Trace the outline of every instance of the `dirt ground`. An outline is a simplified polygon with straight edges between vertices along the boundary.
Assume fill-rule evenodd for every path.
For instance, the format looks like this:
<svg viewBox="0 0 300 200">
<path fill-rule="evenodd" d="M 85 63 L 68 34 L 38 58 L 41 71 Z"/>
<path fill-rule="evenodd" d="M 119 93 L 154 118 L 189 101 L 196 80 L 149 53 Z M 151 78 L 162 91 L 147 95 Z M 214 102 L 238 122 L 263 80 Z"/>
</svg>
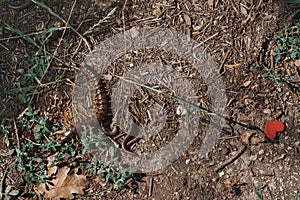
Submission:
<svg viewBox="0 0 300 200">
<path fill-rule="evenodd" d="M 1 55 L 0 62 L 1 94 L 0 112 L 1 125 L 12 127 L 7 136 L 11 144 L 6 145 L 4 133 L 0 135 L 0 162 L 2 167 L 0 171 L 2 185 L 10 185 L 21 192 L 16 199 L 40 199 L 33 191 L 34 185 L 25 182 L 21 174 L 9 167 L 4 180 L 5 167 L 15 161 L 15 157 L 6 155 L 10 149 L 26 138 L 31 138 L 30 131 L 26 131 L 14 123 L 29 105 L 47 115 L 52 123 L 62 122 L 72 105 L 72 93 L 77 72 L 89 51 L 86 42 L 92 49 L 104 40 L 131 28 L 148 26 L 166 28 L 189 35 L 209 52 L 217 66 L 225 87 L 227 101 L 225 115 L 232 120 L 264 129 L 266 120 L 278 120 L 284 122 L 286 129 L 275 141 L 267 141 L 256 145 L 243 143 L 239 137 L 246 128 L 233 122 L 231 132 L 221 133 L 220 137 L 210 153 L 204 158 L 200 158 L 199 151 L 208 124 L 203 123 L 191 146 L 174 162 L 161 170 L 145 174 L 135 174 L 133 179 L 123 188 L 115 190 L 111 184 L 100 184 L 92 180 L 85 193 L 102 195 L 88 197 L 76 196 L 76 199 L 245 199 L 260 199 L 257 194 L 262 194 L 263 199 L 296 199 L 294 192 L 300 192 L 300 115 L 299 111 L 300 107 L 300 70 L 298 62 L 300 58 L 294 59 L 287 57 L 281 62 L 281 73 L 290 73 L 295 78 L 290 83 L 284 82 L 277 88 L 273 79 L 261 77 L 274 63 L 271 53 L 276 46 L 276 36 L 298 20 L 299 16 L 291 17 L 295 10 L 280 2 L 269 0 L 212 0 L 196 1 L 180 0 L 166 1 L 160 0 L 138 1 L 114 1 L 110 0 L 96 1 L 42 1 L 51 8 L 51 12 L 33 3 L 24 9 L 10 9 L 6 0 L 0 3 L 0 49 Z M 62 61 L 53 59 L 46 74 L 40 81 L 44 85 L 37 89 L 32 102 L 20 103 L 20 92 L 14 92 L 11 88 L 19 88 L 32 85 L 33 81 L 29 81 L 24 85 L 19 85 L 22 74 L 33 64 L 28 60 L 34 57 L 38 48 L 14 32 L 7 29 L 4 22 L 10 26 L 34 37 L 36 33 L 50 27 L 57 27 L 51 37 L 44 39 L 46 49 Z M 125 61 L 121 59 L 112 64 L 111 69 L 121 70 L 132 63 L 142 63 L 164 58 L 165 65 L 175 63 L 185 65 L 184 61 L 174 55 L 169 57 L 159 53 L 140 52 L 135 54 L 128 54 Z M 131 148 L 135 151 L 154 151 L 153 142 L 161 146 L 174 137 L 166 132 L 159 138 L 139 142 Z M 92 26 L 109 14 L 112 9 L 116 10 L 106 21 L 97 26 L 89 33 L 84 35 L 85 41 L 70 28 L 64 28 L 66 23 L 52 13 L 57 14 L 82 35 Z M 201 85 L 196 85 L 196 89 L 203 98 L 199 101 L 205 107 L 209 108 L 209 99 Z M 148 92 L 143 91 L 132 98 L 137 100 Z M 36 39 L 37 44 L 42 44 Z"/>
</svg>

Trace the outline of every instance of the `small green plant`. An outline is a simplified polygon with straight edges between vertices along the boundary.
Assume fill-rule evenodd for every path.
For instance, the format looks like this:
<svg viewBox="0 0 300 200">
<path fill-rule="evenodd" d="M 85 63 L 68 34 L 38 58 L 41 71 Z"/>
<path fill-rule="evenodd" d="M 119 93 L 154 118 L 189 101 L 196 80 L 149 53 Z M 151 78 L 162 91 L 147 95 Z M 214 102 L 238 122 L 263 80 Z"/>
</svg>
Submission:
<svg viewBox="0 0 300 200">
<path fill-rule="evenodd" d="M 13 197 L 18 195 L 19 193 L 19 191 L 17 190 L 12 190 L 12 186 L 11 185 L 7 185 L 4 190 L 4 184 L 7 173 L 7 171 L 8 167 L 6 166 L 4 171 L 0 185 L 0 199 L 2 199 L 7 200 L 12 198 L 9 197 Z"/>
<path fill-rule="evenodd" d="M 83 144 L 82 154 L 84 154 L 86 153 L 88 149 L 96 149 L 102 151 L 108 151 L 109 149 L 109 144 L 108 146 L 109 140 L 108 142 L 106 135 L 104 138 L 104 134 L 101 132 L 97 132 L 97 134 L 94 133 L 94 128 L 89 125 L 87 126 L 83 126 L 83 129 L 80 135 L 80 139 Z M 111 153 L 110 155 L 112 155 Z M 113 158 L 112 156 L 111 158 Z"/>
<path fill-rule="evenodd" d="M 274 81 L 276 86 L 277 90 L 282 86 L 280 85 L 284 82 L 289 83 L 295 78 L 293 76 L 289 74 L 285 74 L 279 67 L 275 66 L 269 69 L 266 69 L 266 72 L 260 76 L 263 78 L 268 78 Z"/>
<path fill-rule="evenodd" d="M 19 190 L 12 190 L 12 186 L 10 185 L 8 185 L 5 189 L 3 193 L 1 191 L 0 198 L 1 199 L 7 200 L 10 199 L 12 199 L 10 198 L 18 195 L 19 194 Z M 0 187 L 2 188 L 1 184 Z M 10 197 L 8 196 L 12 196 Z"/>
<path fill-rule="evenodd" d="M 16 70 L 19 74 L 13 87 L 5 91 L 7 93 L 17 93 L 21 103 L 27 103 L 31 102 L 34 95 L 37 94 L 37 89 L 47 85 L 56 83 L 56 81 L 44 84 L 43 85 L 42 80 L 47 72 L 53 59 L 60 60 L 52 55 L 52 54 L 48 52 L 46 46 L 51 37 L 54 35 L 57 28 L 53 27 L 47 28 L 35 35 L 35 37 L 33 38 L 19 30 L 12 27 L 0 18 L 0 24 L 3 24 L 7 30 L 17 34 L 27 42 L 35 46 L 37 50 L 33 58 L 29 58 L 27 61 L 30 66 L 29 68 L 20 66 L 20 68 Z"/>
<path fill-rule="evenodd" d="M 104 163 L 100 162 L 95 156 L 91 163 L 87 163 L 84 167 L 90 170 L 90 175 L 93 176 L 97 175 L 104 179 L 106 182 L 110 182 L 114 184 L 114 188 L 117 189 L 124 186 L 125 182 L 132 176 L 132 170 L 128 168 L 124 168 L 120 166 L 118 162 L 119 158 L 115 151 L 116 151 L 112 144 L 108 145 L 109 141 L 105 139 L 105 138 L 101 132 L 94 133 L 94 128 L 88 125 L 89 126 L 83 126 L 83 130 L 81 136 L 81 140 L 84 146 L 82 153 L 86 153 L 88 149 L 96 149 L 99 151 L 108 152 L 109 156 L 110 156 L 110 160 Z"/>
<path fill-rule="evenodd" d="M 48 120 L 47 115 L 43 114 L 38 110 L 34 110 L 29 106 L 27 110 L 22 117 L 20 117 L 18 122 L 23 131 L 32 131 L 34 136 L 32 139 L 27 139 L 27 141 L 21 141 L 19 147 L 17 146 L 12 149 L 7 153 L 10 155 L 15 155 L 15 161 L 12 165 L 13 169 L 17 170 L 18 172 L 22 174 L 26 182 L 30 183 L 34 183 L 38 185 L 41 183 L 44 183 L 47 176 L 47 168 L 46 170 L 47 157 L 56 153 L 54 160 L 51 164 L 53 165 L 57 164 L 62 161 L 65 157 L 69 156 L 74 157 L 76 153 L 74 145 L 67 142 L 63 144 L 59 143 L 59 141 L 55 141 L 54 137 L 46 137 L 50 132 L 49 130 L 56 130 L 56 125 L 51 124 L 51 129 Z"/>
<path fill-rule="evenodd" d="M 299 8 L 300 6 L 300 0 L 285 0 L 285 3 L 289 5 L 291 7 L 295 8 Z"/>
<path fill-rule="evenodd" d="M 270 66 L 272 67 L 268 69 L 267 68 L 265 73 L 260 76 L 263 78 L 268 78 L 274 81 L 276 86 L 277 91 L 278 90 L 283 82 L 290 83 L 294 78 L 292 75 L 285 72 L 283 67 L 279 67 L 282 66 L 282 65 L 283 60 L 287 57 L 291 57 L 290 58 L 295 60 L 300 58 L 300 22 L 294 26 L 286 28 L 284 33 L 283 34 L 279 34 L 276 38 L 277 45 L 274 49 L 272 53 L 272 55 L 274 58 L 274 66 Z"/>
<path fill-rule="evenodd" d="M 291 190 L 292 194 L 295 195 L 296 199 L 295 197 L 294 200 L 299 199 L 300 199 L 300 194 L 295 191 Z"/>
<path fill-rule="evenodd" d="M 107 162 L 106 163 L 102 163 L 94 157 L 91 163 L 87 163 L 85 167 L 86 168 L 90 170 L 90 175 L 92 176 L 97 175 L 107 182 L 110 182 L 114 184 L 114 188 L 116 189 L 120 188 L 124 186 L 126 181 L 131 177 L 133 172 L 132 169 L 128 168 L 124 168 L 118 165 L 118 163 L 116 160 Z"/>
<path fill-rule="evenodd" d="M 10 146 L 10 143 L 8 135 L 9 131 L 10 128 L 12 127 L 7 126 L 3 126 L 5 125 L 1 124 L 0 129 L 0 133 L 3 133 L 4 135 L 4 139 L 3 139 L 5 144 L 8 146 Z"/>
<path fill-rule="evenodd" d="M 278 65 L 285 57 L 289 56 L 293 59 L 299 59 L 300 57 L 300 22 L 298 22 L 295 26 L 289 27 L 286 28 L 284 33 L 283 34 L 279 34 L 276 38 L 277 46 L 278 47 L 274 48 L 273 53 L 275 65 Z"/>
<path fill-rule="evenodd" d="M 32 155 L 36 148 L 35 148 L 34 144 L 31 141 L 27 143 L 21 143 L 21 149 L 17 148 L 10 150 L 8 154 L 11 155 L 15 153 L 16 155 L 16 159 L 15 163 L 12 164 L 13 169 L 14 169 L 23 174 L 26 182 L 31 183 L 43 183 L 47 175 L 47 172 L 43 170 L 45 170 L 45 166 L 43 163 L 43 159 L 40 157 L 36 155 Z"/>
<path fill-rule="evenodd" d="M 255 192 L 257 197 L 259 200 L 263 200 L 263 189 L 259 183 L 258 182 L 257 189 L 258 187 L 258 191 Z"/>
<path fill-rule="evenodd" d="M 57 164 L 62 161 L 65 157 L 70 156 L 74 157 L 76 154 L 75 148 L 70 144 L 64 143 L 66 144 L 60 144 L 55 142 L 53 138 L 46 138 L 50 141 L 44 144 L 44 143 L 40 144 L 30 141 L 25 143 L 21 143 L 21 148 L 16 147 L 8 152 L 9 155 L 16 154 L 16 158 L 15 163 L 12 164 L 13 169 L 17 170 L 19 172 L 24 175 L 25 181 L 29 183 L 36 183 L 38 186 L 40 183 L 44 183 L 44 181 L 47 176 L 46 165 L 45 165 L 47 157 L 44 156 L 55 153 L 56 152 L 54 159 L 51 164 L 52 166 Z"/>
<path fill-rule="evenodd" d="M 31 67 L 28 69 L 24 69 L 22 68 L 17 70 L 20 74 L 21 78 L 20 81 L 15 83 L 15 88 L 19 88 L 19 99 L 21 103 L 27 103 L 31 101 L 33 93 L 34 94 L 35 94 L 35 90 L 38 86 L 42 85 L 42 80 L 45 74 L 46 74 L 51 62 L 52 58 L 53 58 L 51 54 L 47 53 L 46 49 L 46 45 L 49 40 L 54 34 L 54 30 L 53 28 L 49 28 L 44 30 L 41 34 L 37 35 L 34 40 L 36 44 L 41 47 L 37 50 L 37 51 L 34 57 L 30 59 L 29 60 Z M 28 86 L 32 86 L 33 87 L 28 87 Z M 22 88 L 26 88 L 27 89 L 22 89 Z M 28 40 L 26 41 L 30 41 L 32 40 Z"/>
<path fill-rule="evenodd" d="M 27 110 L 22 117 L 18 119 L 18 121 L 22 128 L 24 128 L 28 130 L 32 130 L 35 138 L 35 140 L 39 141 L 46 133 L 49 133 L 49 129 L 48 127 L 49 125 L 47 124 L 48 118 L 46 114 L 44 113 L 40 113 L 40 111 L 38 110 L 33 110 L 32 107 L 28 106 Z M 53 125 L 51 130 L 55 130 L 56 126 L 57 125 Z"/>
</svg>

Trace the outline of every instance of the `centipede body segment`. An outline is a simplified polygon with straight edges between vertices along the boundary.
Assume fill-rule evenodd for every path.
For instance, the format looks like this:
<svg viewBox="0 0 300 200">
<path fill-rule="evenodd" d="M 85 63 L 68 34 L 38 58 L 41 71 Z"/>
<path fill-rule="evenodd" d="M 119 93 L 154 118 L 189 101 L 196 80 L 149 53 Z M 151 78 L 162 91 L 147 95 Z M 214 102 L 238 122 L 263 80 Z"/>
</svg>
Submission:
<svg viewBox="0 0 300 200">
<path fill-rule="evenodd" d="M 113 117 L 111 105 L 110 90 L 111 89 L 107 86 L 107 82 L 104 78 L 100 78 L 99 83 L 98 81 L 98 86 L 96 90 L 94 98 L 95 108 L 96 115 L 99 122 L 101 126 L 103 126 L 104 129 L 109 129 L 112 122 Z"/>
</svg>

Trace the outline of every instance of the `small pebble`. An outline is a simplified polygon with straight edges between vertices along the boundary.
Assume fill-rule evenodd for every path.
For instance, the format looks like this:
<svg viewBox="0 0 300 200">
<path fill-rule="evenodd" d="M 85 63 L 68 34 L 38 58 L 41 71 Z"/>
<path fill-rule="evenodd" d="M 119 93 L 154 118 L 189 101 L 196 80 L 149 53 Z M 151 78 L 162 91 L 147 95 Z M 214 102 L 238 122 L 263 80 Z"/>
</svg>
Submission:
<svg viewBox="0 0 300 200">
<path fill-rule="evenodd" d="M 264 153 L 264 149 L 260 149 L 262 150 L 259 150 L 258 154 L 261 155 L 265 154 Z"/>
<path fill-rule="evenodd" d="M 184 162 L 187 164 L 191 163 L 190 162 L 190 159 L 188 159 Z"/>
<path fill-rule="evenodd" d="M 225 172 L 224 174 L 224 171 L 222 171 L 218 173 L 220 177 L 224 176 Z"/>
<path fill-rule="evenodd" d="M 258 160 L 257 159 L 257 155 L 251 155 L 249 159 L 252 161 Z"/>
</svg>

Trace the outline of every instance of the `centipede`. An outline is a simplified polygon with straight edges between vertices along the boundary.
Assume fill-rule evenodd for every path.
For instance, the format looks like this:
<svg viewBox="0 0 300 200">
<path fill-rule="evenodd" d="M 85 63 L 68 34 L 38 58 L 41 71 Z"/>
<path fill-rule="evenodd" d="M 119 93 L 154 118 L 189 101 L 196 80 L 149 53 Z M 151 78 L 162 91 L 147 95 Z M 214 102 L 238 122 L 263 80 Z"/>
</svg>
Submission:
<svg viewBox="0 0 300 200">
<path fill-rule="evenodd" d="M 101 77 L 98 83 L 98 87 L 97 87 L 94 95 L 95 111 L 98 121 L 104 130 L 105 134 L 109 135 L 113 135 L 115 131 L 114 130 L 113 131 L 111 126 L 113 122 L 113 116 L 111 104 L 111 89 L 108 85 L 108 81 L 103 77 Z"/>
<path fill-rule="evenodd" d="M 118 127 L 115 125 L 113 125 L 113 115 L 111 101 L 111 89 L 108 85 L 108 80 L 103 77 L 102 76 L 99 80 L 97 89 L 96 90 L 94 97 L 95 108 L 95 112 L 97 117 L 97 119 L 100 125 L 104 130 L 103 129 L 104 134 L 108 135 L 109 136 L 115 136 L 118 131 Z M 122 149 L 126 151 L 126 152 L 130 152 L 128 149 L 128 144 L 131 140 L 132 138 L 128 133 L 121 144 Z"/>
<path fill-rule="evenodd" d="M 75 135 L 81 136 L 77 133 L 83 133 L 83 124 L 91 124 L 93 128 L 93 123 L 99 123 L 102 132 L 115 144 L 117 148 L 121 148 L 125 151 L 129 152 L 128 144 L 131 140 L 130 134 L 125 133 L 125 136 L 122 142 L 117 142 L 115 136 L 118 139 L 124 135 L 116 135 L 120 133 L 123 133 L 115 122 L 114 117 L 112 106 L 112 102 L 111 95 L 112 91 L 110 83 L 112 81 L 109 79 L 110 75 L 99 74 L 90 66 L 86 65 L 83 69 L 83 73 L 79 75 L 78 80 L 81 80 L 77 83 L 77 87 L 73 90 L 76 90 L 75 94 L 74 99 L 76 99 L 73 103 L 74 115 L 74 125 L 70 126 L 74 128 L 69 128 L 63 138 L 62 142 L 66 142 L 70 141 L 66 138 L 70 138 Z M 96 132 L 93 134 L 97 134 Z"/>
</svg>

